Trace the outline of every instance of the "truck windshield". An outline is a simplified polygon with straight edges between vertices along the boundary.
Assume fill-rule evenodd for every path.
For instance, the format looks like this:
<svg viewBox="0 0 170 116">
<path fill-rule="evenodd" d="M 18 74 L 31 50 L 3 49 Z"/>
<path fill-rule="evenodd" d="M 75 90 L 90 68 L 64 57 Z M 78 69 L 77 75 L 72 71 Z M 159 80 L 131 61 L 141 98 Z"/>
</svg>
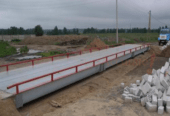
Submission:
<svg viewBox="0 0 170 116">
<path fill-rule="evenodd" d="M 168 30 L 161 30 L 161 34 L 165 34 L 170 33 L 170 31 Z"/>
</svg>

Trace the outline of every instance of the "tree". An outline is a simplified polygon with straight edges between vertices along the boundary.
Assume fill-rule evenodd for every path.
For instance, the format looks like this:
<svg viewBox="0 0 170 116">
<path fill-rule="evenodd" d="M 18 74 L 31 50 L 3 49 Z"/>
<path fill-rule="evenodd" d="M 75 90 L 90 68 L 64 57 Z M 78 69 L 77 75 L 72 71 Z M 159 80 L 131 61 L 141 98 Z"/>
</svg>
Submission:
<svg viewBox="0 0 170 116">
<path fill-rule="evenodd" d="M 167 24 L 166 26 L 165 24 L 165 28 L 168 28 Z"/>
<path fill-rule="evenodd" d="M 63 34 L 67 34 L 68 33 L 66 27 L 64 27 L 63 32 Z"/>
<path fill-rule="evenodd" d="M 36 36 L 42 36 L 44 32 L 43 31 L 41 26 L 39 25 L 35 26 L 35 27 L 34 31 Z"/>
<path fill-rule="evenodd" d="M 58 35 L 59 34 L 59 30 L 58 29 L 56 25 L 53 31 L 53 35 Z"/>
</svg>

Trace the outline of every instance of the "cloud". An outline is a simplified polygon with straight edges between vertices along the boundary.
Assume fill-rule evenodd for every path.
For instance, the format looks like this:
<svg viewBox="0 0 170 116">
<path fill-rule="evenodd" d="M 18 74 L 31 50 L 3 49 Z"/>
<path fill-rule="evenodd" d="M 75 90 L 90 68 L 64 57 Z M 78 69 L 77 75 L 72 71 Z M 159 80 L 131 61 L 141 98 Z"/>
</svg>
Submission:
<svg viewBox="0 0 170 116">
<path fill-rule="evenodd" d="M 9 0 L 0 0 L 0 16 L 1 28 L 9 28 L 10 26 L 14 26 L 28 28 L 32 28 L 39 24 L 45 29 L 51 29 L 57 26 L 60 28 L 66 27 L 69 28 L 76 28 L 74 27 L 83 28 L 91 27 L 100 28 L 115 28 L 116 26 L 115 21 L 116 23 L 116 0 L 84 0 L 86 1 L 80 0 L 64 0 L 60 1 L 52 0 L 31 0 L 27 1 L 23 0 L 17 0 L 13 1 Z M 169 24 L 170 15 L 169 15 L 169 8 L 170 0 L 118 0 L 119 14 L 119 28 L 129 28 L 131 24 L 133 28 L 134 27 L 139 27 L 143 28 L 148 26 L 148 13 L 150 9 L 152 12 L 152 28 L 157 28 L 162 25 Z"/>
</svg>

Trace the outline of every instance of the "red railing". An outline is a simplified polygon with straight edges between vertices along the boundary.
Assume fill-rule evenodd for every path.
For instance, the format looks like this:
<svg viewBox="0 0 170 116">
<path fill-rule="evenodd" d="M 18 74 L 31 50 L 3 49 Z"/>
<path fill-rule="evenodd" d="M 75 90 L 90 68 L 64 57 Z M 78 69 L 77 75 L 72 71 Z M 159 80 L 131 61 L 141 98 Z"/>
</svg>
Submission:
<svg viewBox="0 0 170 116">
<path fill-rule="evenodd" d="M 126 52 L 129 51 L 130 53 L 133 52 L 133 50 L 134 49 L 134 51 L 136 51 L 142 49 L 142 46 L 138 46 L 140 47 L 133 48 L 131 49 L 126 50 L 121 52 L 110 55 L 94 60 L 84 63 L 64 69 L 54 72 L 48 74 L 33 78 L 34 79 L 31 79 L 21 82 L 14 84 L 6 88 L 9 89 L 15 87 L 16 87 L 16 94 L 18 94 L 25 91 L 29 90 L 33 88 L 38 87 L 40 86 L 54 81 L 68 76 L 79 72 L 85 70 L 89 68 L 94 67 L 98 65 L 102 64 L 111 60 L 117 59 L 119 57 L 126 55 Z M 31 82 L 35 80 L 37 80 L 48 76 L 51 76 L 51 81 L 43 83 L 34 87 L 29 88 L 25 90 L 19 91 L 19 85 L 25 84 L 26 83 Z M 56 79 L 54 79 L 54 74 L 62 72 L 67 70 L 71 70 L 69 69 L 75 69 L 75 72 L 68 75 L 63 76 Z M 79 67 L 87 64 L 91 64 L 90 63 L 94 64 L 90 67 L 86 68 L 82 70 L 78 70 Z M 105 59 L 105 61 L 99 64 L 95 64 L 97 63 L 95 62 L 103 59 Z M 108 58 L 112 56 L 114 56 L 116 57 L 109 60 Z M 150 46 L 147 44 L 148 45 L 143 45 L 143 48 Z M 118 55 L 120 54 L 123 53 L 123 55 L 119 56 Z"/>
<path fill-rule="evenodd" d="M 34 66 L 34 62 L 40 60 L 47 59 L 51 59 L 51 61 L 54 61 L 55 56 L 56 57 L 63 56 L 67 56 L 67 58 L 69 58 L 71 54 L 77 54 L 78 53 L 80 55 L 84 52 L 82 51 L 86 52 L 84 51 L 89 51 L 90 53 L 94 51 L 92 50 L 98 49 L 96 50 L 108 49 L 109 47 L 110 46 L 105 46 L 107 47 L 94 48 L 82 50 L 68 53 L 56 55 L 48 57 L 46 57 L 35 59 L 22 61 L 14 63 L 7 64 L 3 65 L 0 65 L 0 67 L 6 67 L 6 71 L 9 71 L 9 66 L 20 64 L 31 62 L 32 64 L 32 66 Z M 110 47 L 114 46 L 116 45 L 112 45 Z"/>
</svg>

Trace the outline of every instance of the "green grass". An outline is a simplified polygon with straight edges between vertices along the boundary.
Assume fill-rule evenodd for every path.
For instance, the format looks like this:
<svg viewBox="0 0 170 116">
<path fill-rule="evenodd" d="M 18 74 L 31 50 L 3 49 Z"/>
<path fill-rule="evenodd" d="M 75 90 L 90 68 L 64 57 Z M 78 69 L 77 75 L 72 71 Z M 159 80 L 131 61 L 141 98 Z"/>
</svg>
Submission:
<svg viewBox="0 0 170 116">
<path fill-rule="evenodd" d="M 156 42 L 158 41 L 159 33 L 119 33 L 119 37 L 120 41 L 122 39 L 125 41 L 123 42 L 130 43 L 134 43 L 138 42 L 136 41 L 137 39 L 139 43 L 140 42 Z M 103 39 L 103 40 L 106 44 L 110 44 L 110 42 L 106 42 L 105 38 L 114 38 L 115 40 L 116 36 L 116 33 L 99 33 L 94 34 L 82 34 L 88 36 L 89 36 L 93 38 L 99 37 L 99 38 Z M 114 40 L 113 43 L 115 42 Z"/>
<path fill-rule="evenodd" d="M 11 46 L 10 46 L 8 42 L 0 41 L 0 57 L 3 57 L 17 53 L 16 48 Z"/>
<path fill-rule="evenodd" d="M 64 51 L 52 51 L 48 52 L 38 53 L 38 55 L 41 55 L 43 57 L 47 57 L 59 54 L 63 54 L 67 52 Z"/>
<path fill-rule="evenodd" d="M 20 48 L 20 52 L 21 54 L 24 53 L 28 53 L 29 50 L 27 46 L 24 46 Z"/>
</svg>

